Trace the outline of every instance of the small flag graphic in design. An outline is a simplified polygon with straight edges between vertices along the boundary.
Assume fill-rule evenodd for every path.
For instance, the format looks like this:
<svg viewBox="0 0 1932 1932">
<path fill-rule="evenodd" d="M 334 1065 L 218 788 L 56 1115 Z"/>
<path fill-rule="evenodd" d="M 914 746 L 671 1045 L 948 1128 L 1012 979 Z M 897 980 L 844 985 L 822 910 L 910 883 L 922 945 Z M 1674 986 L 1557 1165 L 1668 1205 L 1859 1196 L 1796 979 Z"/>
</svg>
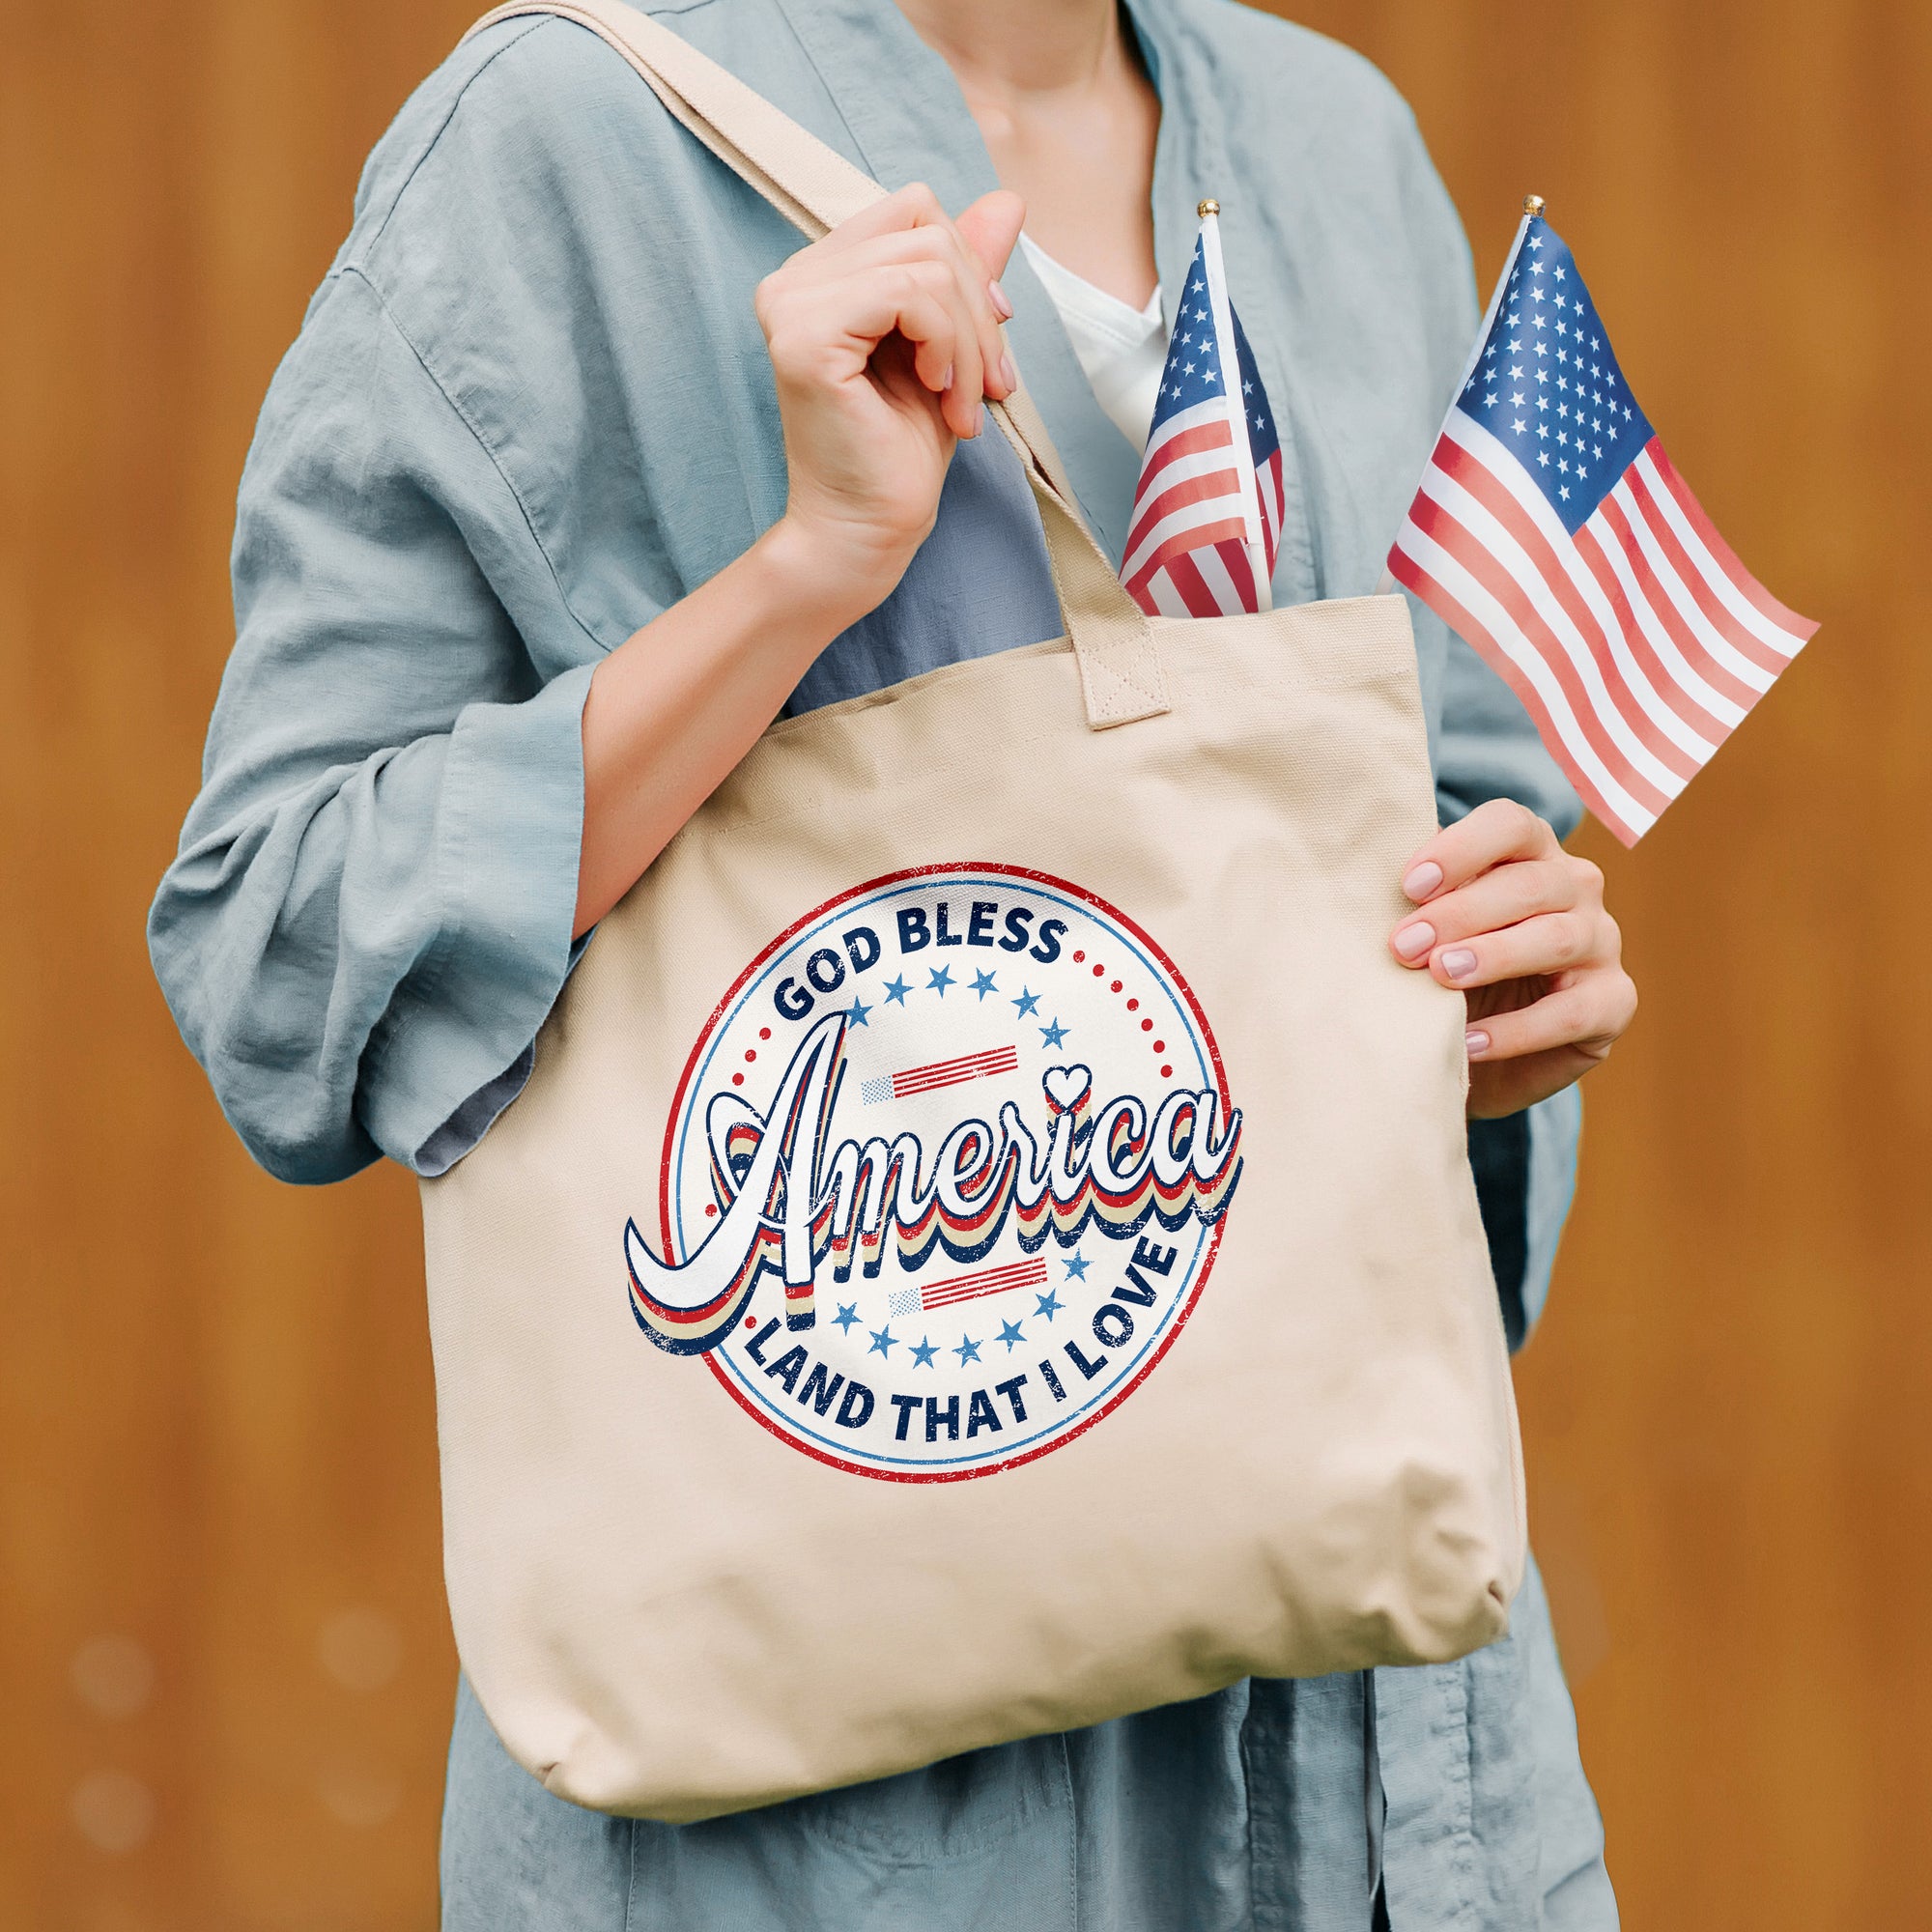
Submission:
<svg viewBox="0 0 1932 1932">
<path fill-rule="evenodd" d="M 1149 613 L 1179 617 L 1238 614 L 1270 609 L 1269 588 L 1284 513 L 1283 459 L 1275 424 L 1253 356 L 1226 291 L 1215 204 L 1206 201 L 1193 262 L 1179 300 L 1131 516 L 1121 577 L 1130 595 Z"/>
<path fill-rule="evenodd" d="M 1715 753 L 1818 627 L 1776 602 L 1736 558 L 1677 472 L 1629 388 L 1571 253 L 1532 200 L 1462 387 L 1388 559 L 1389 573 L 1434 610 L 1512 686 L 1588 807 L 1626 846 L 1633 846 Z"/>
</svg>

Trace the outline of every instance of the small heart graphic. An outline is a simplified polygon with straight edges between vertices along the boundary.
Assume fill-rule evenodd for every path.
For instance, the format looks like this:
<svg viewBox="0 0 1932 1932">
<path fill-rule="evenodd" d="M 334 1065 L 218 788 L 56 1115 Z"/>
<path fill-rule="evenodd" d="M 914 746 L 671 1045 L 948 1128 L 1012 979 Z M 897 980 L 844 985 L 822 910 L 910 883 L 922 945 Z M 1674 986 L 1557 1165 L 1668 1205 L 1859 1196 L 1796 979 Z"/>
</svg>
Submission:
<svg viewBox="0 0 1932 1932">
<path fill-rule="evenodd" d="M 1051 1067 L 1042 1076 L 1043 1089 L 1056 1109 L 1065 1112 L 1076 1111 L 1088 1095 L 1092 1083 L 1091 1069 L 1084 1065 Z"/>
</svg>

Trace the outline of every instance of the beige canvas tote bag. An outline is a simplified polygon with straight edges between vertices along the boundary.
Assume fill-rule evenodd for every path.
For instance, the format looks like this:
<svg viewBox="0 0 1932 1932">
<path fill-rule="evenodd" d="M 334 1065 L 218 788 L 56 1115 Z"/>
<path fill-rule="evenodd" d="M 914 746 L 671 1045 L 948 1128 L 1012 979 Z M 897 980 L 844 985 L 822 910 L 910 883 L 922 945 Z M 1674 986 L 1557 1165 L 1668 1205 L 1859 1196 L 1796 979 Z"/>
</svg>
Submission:
<svg viewBox="0 0 1932 1932">
<path fill-rule="evenodd" d="M 1183 623 L 1144 617 L 1083 528 L 1039 420 L 1024 400 L 996 412 L 1037 492 L 1068 636 L 955 666 L 772 726 L 601 926 L 538 1039 L 530 1083 L 470 1155 L 422 1189 L 454 1628 L 465 1667 L 507 1748 L 554 1791 L 591 1807 L 681 1822 L 900 1771 L 967 1749 L 1203 1694 L 1236 1680 L 1452 1658 L 1499 1635 L 1524 1559 L 1523 1497 L 1509 1368 L 1465 1150 L 1463 999 L 1391 960 L 1402 865 L 1436 823 L 1406 606 L 1390 596 Z M 692 131 L 813 236 L 883 191 L 666 29 L 610 0 L 546 7 L 611 40 Z"/>
</svg>

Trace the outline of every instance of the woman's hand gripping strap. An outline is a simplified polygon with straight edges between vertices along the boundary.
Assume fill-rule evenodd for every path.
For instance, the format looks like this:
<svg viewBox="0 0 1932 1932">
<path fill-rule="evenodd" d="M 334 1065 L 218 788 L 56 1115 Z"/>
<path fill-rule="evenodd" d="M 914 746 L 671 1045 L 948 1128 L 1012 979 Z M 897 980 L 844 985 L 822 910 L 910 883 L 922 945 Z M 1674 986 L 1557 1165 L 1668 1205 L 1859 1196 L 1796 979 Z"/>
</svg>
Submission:
<svg viewBox="0 0 1932 1932">
<path fill-rule="evenodd" d="M 546 14 L 573 21 L 601 37 L 639 73 L 677 121 L 811 241 L 884 196 L 880 185 L 663 24 L 619 0 L 513 0 L 479 18 L 466 39 L 508 18 Z M 1075 510 L 1072 491 L 1039 414 L 1022 388 L 988 411 L 1019 457 L 1038 503 L 1053 576 L 1081 676 L 1087 721 L 1094 729 L 1107 728 L 1163 713 L 1171 707 L 1150 621 L 1129 597 Z"/>
</svg>

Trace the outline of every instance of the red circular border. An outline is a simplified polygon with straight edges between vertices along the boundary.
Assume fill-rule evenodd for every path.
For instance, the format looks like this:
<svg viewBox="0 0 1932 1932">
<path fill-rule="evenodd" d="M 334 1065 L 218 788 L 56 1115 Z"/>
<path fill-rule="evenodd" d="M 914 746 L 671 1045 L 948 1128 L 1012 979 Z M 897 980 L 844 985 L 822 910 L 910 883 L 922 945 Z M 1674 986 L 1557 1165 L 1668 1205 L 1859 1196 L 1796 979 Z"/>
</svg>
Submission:
<svg viewBox="0 0 1932 1932">
<path fill-rule="evenodd" d="M 1187 1004 L 1207 1044 L 1225 1116 L 1233 1112 L 1225 1069 L 1213 1033 L 1191 986 L 1160 946 L 1138 923 L 1094 894 L 1047 872 L 996 863 L 964 861 L 912 867 L 880 876 L 833 896 L 793 923 L 750 962 L 717 1004 L 694 1044 L 668 1113 L 660 1184 L 660 1223 L 663 1253 L 673 1265 L 676 1262 L 670 1220 L 671 1153 L 677 1122 L 706 1041 L 757 970 L 795 934 L 847 901 L 909 880 L 965 871 L 1012 877 L 1053 888 L 1092 906 L 1135 936 L 1159 962 Z M 1110 1413 L 1134 1391 L 1168 1351 L 1198 1302 L 1217 1254 L 1226 1212 L 1214 1224 L 1194 1285 L 1151 1356 L 1103 1405 L 1061 1435 L 1020 1455 L 970 1468 L 927 1471 L 886 1469 L 842 1459 L 799 1440 L 745 1397 L 709 1350 L 701 1358 L 726 1393 L 753 1419 L 791 1449 L 840 1470 L 877 1480 L 907 1483 L 959 1482 L 993 1475 L 1037 1460 L 1073 1440 Z"/>
</svg>

